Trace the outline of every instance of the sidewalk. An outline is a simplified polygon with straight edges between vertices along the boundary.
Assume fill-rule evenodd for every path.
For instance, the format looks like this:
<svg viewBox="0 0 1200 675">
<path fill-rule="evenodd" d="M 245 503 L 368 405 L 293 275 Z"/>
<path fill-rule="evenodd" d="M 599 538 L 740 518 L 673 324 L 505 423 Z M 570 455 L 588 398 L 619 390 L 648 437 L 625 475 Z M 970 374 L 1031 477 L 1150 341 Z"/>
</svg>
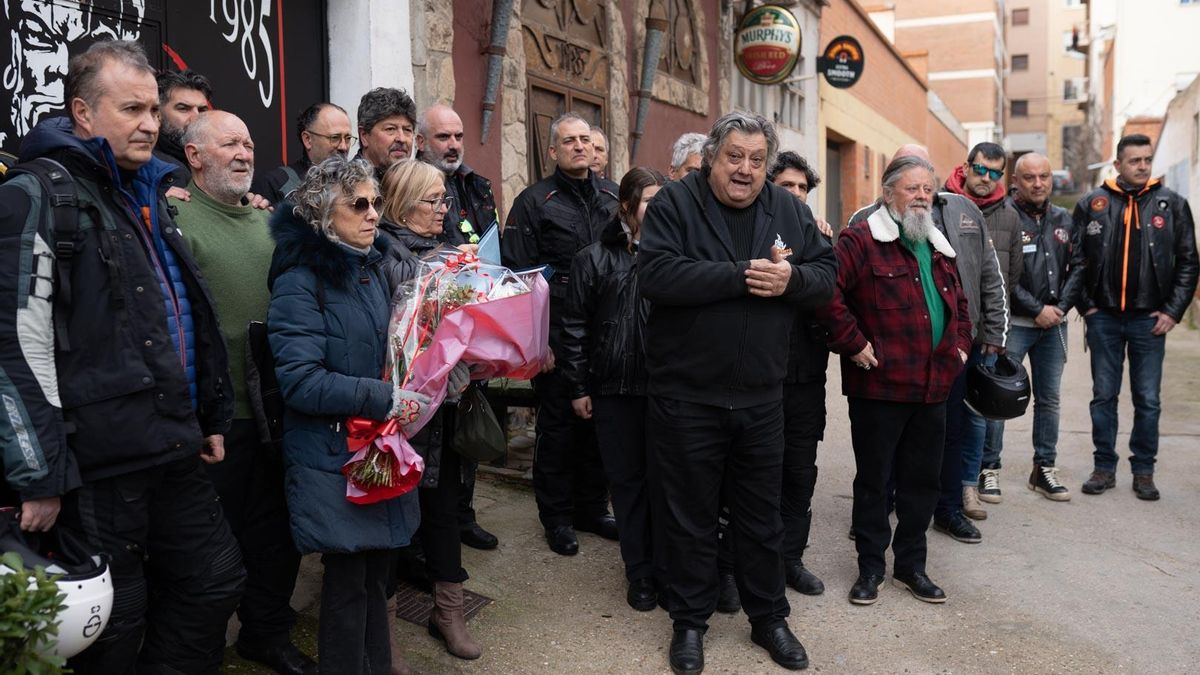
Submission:
<svg viewBox="0 0 1200 675">
<path fill-rule="evenodd" d="M 826 594 L 812 599 L 788 590 L 792 628 L 808 649 L 812 673 L 1193 673 L 1200 658 L 1200 540 L 1200 332 L 1179 327 L 1168 338 L 1158 484 L 1163 500 L 1143 503 L 1132 495 L 1127 461 L 1118 469 L 1118 488 L 1100 496 L 1083 495 L 1078 488 L 1091 470 L 1089 365 L 1082 347 L 1082 322 L 1070 321 L 1070 359 L 1065 373 L 1059 463 L 1073 500 L 1057 504 L 1025 489 L 1031 458 L 1028 442 L 1032 411 L 1007 426 L 1002 505 L 986 505 L 990 517 L 979 524 L 984 543 L 966 546 L 931 530 L 928 571 L 950 596 L 945 606 L 924 604 L 888 583 L 875 606 L 855 607 L 845 599 L 856 574 L 854 543 L 848 539 L 853 461 L 837 363 L 831 362 L 826 440 L 819 449 L 812 541 L 804 562 L 826 582 Z M 481 523 L 501 538 L 501 548 L 487 553 L 464 548 L 464 564 L 472 576 L 466 587 L 494 599 L 468 625 L 485 646 L 482 659 L 470 663 L 451 657 L 419 627 L 401 621 L 397 630 L 410 646 L 407 659 L 421 673 L 669 673 L 666 651 L 672 630 L 665 612 L 636 613 L 624 603 L 625 587 L 617 544 L 581 533 L 579 555 L 568 559 L 551 553 L 544 543 L 531 491 L 523 486 L 484 479 L 478 484 L 477 509 Z M 745 615 L 714 615 L 706 638 L 706 673 L 783 673 L 761 649 L 751 644 Z M 310 556 L 294 604 L 304 611 L 301 628 L 311 636 L 321 565 Z M 1123 387 L 1120 443 L 1126 443 L 1133 413 Z M 255 672 L 231 661 L 227 672 Z M 304 648 L 315 650 L 310 636 Z"/>
</svg>

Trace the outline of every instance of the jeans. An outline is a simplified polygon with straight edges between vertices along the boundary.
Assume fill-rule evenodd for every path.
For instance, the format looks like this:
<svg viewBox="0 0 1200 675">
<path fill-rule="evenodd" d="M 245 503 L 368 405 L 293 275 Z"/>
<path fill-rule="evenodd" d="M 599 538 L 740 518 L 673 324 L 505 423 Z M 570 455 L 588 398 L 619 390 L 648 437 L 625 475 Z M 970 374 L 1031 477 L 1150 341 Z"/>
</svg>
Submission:
<svg viewBox="0 0 1200 675">
<path fill-rule="evenodd" d="M 967 371 L 985 358 L 977 348 L 973 348 L 965 367 L 959 372 L 952 385 L 945 403 L 945 426 L 942 444 L 940 481 L 941 487 L 935 511 L 935 520 L 942 523 L 963 510 L 962 487 L 976 485 L 976 479 L 965 481 L 965 475 L 972 467 L 976 478 L 982 453 L 985 427 L 983 418 L 970 411 L 965 404 L 966 378 Z"/>
<path fill-rule="evenodd" d="M 1028 354 L 1033 398 L 1033 423 L 1032 438 L 1035 466 L 1055 466 L 1059 432 L 1061 380 L 1066 360 L 1067 323 L 1063 323 L 1056 327 L 1048 329 L 1012 325 L 1008 340 L 1008 354 L 1020 362 Z M 984 449 L 983 466 L 1000 469 L 1005 425 L 1003 421 L 988 421 L 987 438 Z"/>
<path fill-rule="evenodd" d="M 962 429 L 960 438 L 961 472 L 959 490 L 961 500 L 961 487 L 973 486 L 977 484 L 985 449 L 987 420 L 970 409 L 963 405 Z M 962 375 L 964 379 L 968 370 L 979 364 L 994 365 L 997 358 L 995 354 L 983 354 L 977 346 L 972 351 Z"/>
<path fill-rule="evenodd" d="M 1117 312 L 1101 310 L 1086 317 L 1086 337 L 1091 356 L 1093 396 L 1090 406 L 1094 452 L 1094 466 L 1096 470 L 1115 472 L 1119 459 L 1115 449 L 1118 426 L 1118 395 L 1120 391 L 1126 353 L 1129 358 L 1130 385 L 1134 409 L 1134 420 L 1130 437 L 1131 469 L 1134 475 L 1153 474 L 1159 442 L 1160 392 L 1166 335 L 1154 335 L 1150 332 L 1157 320 L 1148 313 L 1139 311 Z"/>
</svg>

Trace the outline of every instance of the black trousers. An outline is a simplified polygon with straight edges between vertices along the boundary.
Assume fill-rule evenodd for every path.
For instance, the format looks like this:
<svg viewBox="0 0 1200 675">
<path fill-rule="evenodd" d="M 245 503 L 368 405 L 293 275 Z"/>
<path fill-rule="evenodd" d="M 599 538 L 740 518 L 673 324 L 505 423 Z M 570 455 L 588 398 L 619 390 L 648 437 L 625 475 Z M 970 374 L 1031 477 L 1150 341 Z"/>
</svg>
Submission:
<svg viewBox="0 0 1200 675">
<path fill-rule="evenodd" d="M 76 531 L 109 557 L 114 593 L 111 620 L 96 643 L 68 663 L 75 673 L 122 674 L 138 670 L 171 669 L 185 673 L 216 673 L 221 667 L 227 622 L 237 606 L 247 579 L 238 545 L 223 515 L 221 503 L 199 458 L 194 456 L 159 466 L 87 483 L 65 496 L 59 525 Z"/>
<path fill-rule="evenodd" d="M 945 426 L 945 404 L 892 402 L 848 397 L 852 441 L 857 470 L 853 485 L 852 526 L 855 532 L 860 574 L 885 575 L 885 553 L 890 540 L 895 558 L 893 571 L 900 574 L 925 571 L 926 555 L 926 534 L 939 493 L 939 473 Z M 886 494 L 889 474 L 896 480 L 895 507 L 898 520 L 894 538 L 890 526 Z"/>
<path fill-rule="evenodd" d="M 646 398 L 642 396 L 592 396 L 593 414 L 599 446 L 620 537 L 620 546 L 626 577 L 630 581 L 649 578 L 653 575 L 653 532 L 650 499 L 647 482 L 646 431 Z"/>
<path fill-rule="evenodd" d="M 782 549 L 783 527 L 779 513 L 783 443 L 783 415 L 779 401 L 735 411 L 652 396 L 648 399 L 647 436 L 659 463 L 659 475 L 665 508 L 664 527 L 668 570 L 671 584 L 668 601 L 675 628 L 705 630 L 718 598 L 717 561 L 717 524 L 722 492 L 729 507 L 736 559 L 735 574 L 743 608 L 753 625 L 770 628 L 784 623 L 790 611 L 785 595 Z"/>
<path fill-rule="evenodd" d="M 784 385 L 783 411 L 784 419 L 784 451 L 782 477 L 781 512 L 784 528 L 784 559 L 789 562 L 800 561 L 807 546 L 812 520 L 811 502 L 818 473 L 816 458 L 818 442 L 822 440 L 826 422 L 825 386 L 823 382 Z"/>
<path fill-rule="evenodd" d="M 473 506 L 473 501 L 478 465 L 477 461 L 460 457 L 461 467 L 461 486 L 458 499 L 458 524 L 460 530 L 468 529 L 478 521 Z"/>
<path fill-rule="evenodd" d="M 321 557 L 324 568 L 318 631 L 319 672 L 323 674 L 362 674 L 385 675 L 390 672 L 391 658 L 387 610 L 387 588 L 391 575 L 393 552 L 389 550 L 374 550 L 351 553 L 326 553 Z"/>
<path fill-rule="evenodd" d="M 444 442 L 441 450 L 439 479 L 436 487 L 420 487 L 418 491 L 421 513 L 421 522 L 418 533 L 426 561 L 426 571 L 430 582 L 462 583 L 469 578 L 461 563 L 461 545 L 458 527 L 461 457 Z M 452 438 L 453 414 L 445 414 L 443 418 L 446 428 L 443 439 Z"/>
<path fill-rule="evenodd" d="M 966 438 L 967 412 L 965 401 L 965 385 L 967 369 L 965 367 L 954 380 L 946 403 L 944 444 L 940 470 L 940 491 L 934 514 L 938 519 L 947 519 L 963 509 L 962 492 L 962 447 Z"/>
<path fill-rule="evenodd" d="M 241 624 L 238 641 L 260 645 L 276 645 L 290 641 L 289 633 L 295 622 L 295 614 L 290 605 L 301 558 L 292 540 L 284 490 L 284 472 L 281 450 L 261 443 L 256 423 L 252 420 L 235 420 L 225 438 L 225 460 L 217 464 L 206 466 L 210 478 L 221 500 L 226 518 L 240 546 L 247 575 L 247 584 L 237 611 Z"/>
<path fill-rule="evenodd" d="M 541 522 L 545 528 L 571 524 L 577 519 L 583 520 L 596 518 L 608 513 L 608 497 L 593 421 L 580 419 L 572 410 L 570 387 L 564 377 L 555 371 L 537 376 L 534 384 L 539 403 L 537 416 L 533 484 Z"/>
</svg>

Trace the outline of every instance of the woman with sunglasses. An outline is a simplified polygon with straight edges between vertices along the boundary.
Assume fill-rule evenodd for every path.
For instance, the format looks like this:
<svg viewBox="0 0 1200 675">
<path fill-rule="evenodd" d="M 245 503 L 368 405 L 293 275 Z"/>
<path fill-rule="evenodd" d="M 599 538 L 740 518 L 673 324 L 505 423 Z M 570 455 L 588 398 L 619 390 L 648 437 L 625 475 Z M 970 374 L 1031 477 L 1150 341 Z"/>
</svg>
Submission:
<svg viewBox="0 0 1200 675">
<path fill-rule="evenodd" d="M 371 165 L 362 159 L 348 160 L 336 154 L 310 169 L 287 203 L 278 208 L 270 226 L 277 246 L 269 280 L 272 295 L 268 313 L 269 338 L 281 391 L 286 405 L 283 446 L 287 498 L 293 539 L 301 554 L 321 552 L 324 569 L 319 621 L 318 644 L 321 672 L 405 672 L 402 662 L 392 663 L 386 597 L 395 549 L 408 544 L 420 521 L 418 499 L 414 493 L 363 506 L 346 500 L 346 479 L 340 470 L 349 458 L 345 420 L 352 415 L 378 421 L 396 417 L 403 404 L 427 405 L 428 399 L 415 394 L 395 401 L 391 384 L 382 380 L 391 297 L 382 251 L 376 238 L 381 203 Z"/>
<path fill-rule="evenodd" d="M 572 407 L 578 417 L 595 420 L 597 440 L 608 482 L 619 533 L 620 548 L 628 584 L 627 603 L 637 611 L 651 611 L 658 603 L 658 590 L 654 577 L 651 495 L 646 483 L 648 469 L 645 448 L 645 400 L 647 377 L 644 361 L 643 332 L 649 304 L 640 296 L 635 271 L 640 229 L 647 205 L 667 179 L 652 169 L 634 167 L 623 178 L 618 189 L 619 207 L 616 217 L 601 234 L 600 240 L 582 249 L 573 259 L 564 324 L 562 371 L 572 387 Z"/>
<path fill-rule="evenodd" d="M 467 632 L 463 610 L 463 584 L 469 576 L 462 566 L 458 518 L 462 458 L 449 445 L 454 433 L 458 397 L 470 379 L 464 365 L 452 370 L 449 396 L 435 416 L 410 441 L 413 447 L 425 460 L 425 469 L 419 489 L 422 524 L 417 537 L 425 556 L 424 573 L 432 583 L 435 605 L 427 625 L 430 635 L 443 641 L 448 653 L 463 659 L 477 659 L 482 653 L 481 645 Z M 439 241 L 448 207 L 443 173 L 431 165 L 417 160 L 403 159 L 392 164 L 382 178 L 383 208 L 380 224 L 381 239 L 388 240 L 388 255 L 394 262 L 389 271 L 393 288 L 417 275 L 422 260 L 449 246 Z M 474 252 L 476 246 L 464 245 L 458 249 Z"/>
</svg>

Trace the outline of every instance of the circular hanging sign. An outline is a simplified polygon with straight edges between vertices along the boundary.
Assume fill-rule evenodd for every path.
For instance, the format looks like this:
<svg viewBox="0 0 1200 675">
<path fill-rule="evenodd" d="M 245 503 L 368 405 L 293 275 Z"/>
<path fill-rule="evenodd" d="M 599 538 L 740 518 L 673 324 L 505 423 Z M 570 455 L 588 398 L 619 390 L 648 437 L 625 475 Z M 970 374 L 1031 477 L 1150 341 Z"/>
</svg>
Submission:
<svg viewBox="0 0 1200 675">
<path fill-rule="evenodd" d="M 818 67 L 819 71 L 823 73 L 828 83 L 837 88 L 847 88 L 855 84 L 861 77 L 864 66 L 864 55 L 861 45 L 853 36 L 843 35 L 833 39 L 825 49 L 819 60 Z"/>
<path fill-rule="evenodd" d="M 788 9 L 773 5 L 764 5 L 751 10 L 742 19 L 735 34 L 734 45 L 734 56 L 738 69 L 745 78 L 759 84 L 774 84 L 786 79 L 793 69 L 800 53 L 801 35 L 799 24 L 795 17 Z"/>
</svg>

